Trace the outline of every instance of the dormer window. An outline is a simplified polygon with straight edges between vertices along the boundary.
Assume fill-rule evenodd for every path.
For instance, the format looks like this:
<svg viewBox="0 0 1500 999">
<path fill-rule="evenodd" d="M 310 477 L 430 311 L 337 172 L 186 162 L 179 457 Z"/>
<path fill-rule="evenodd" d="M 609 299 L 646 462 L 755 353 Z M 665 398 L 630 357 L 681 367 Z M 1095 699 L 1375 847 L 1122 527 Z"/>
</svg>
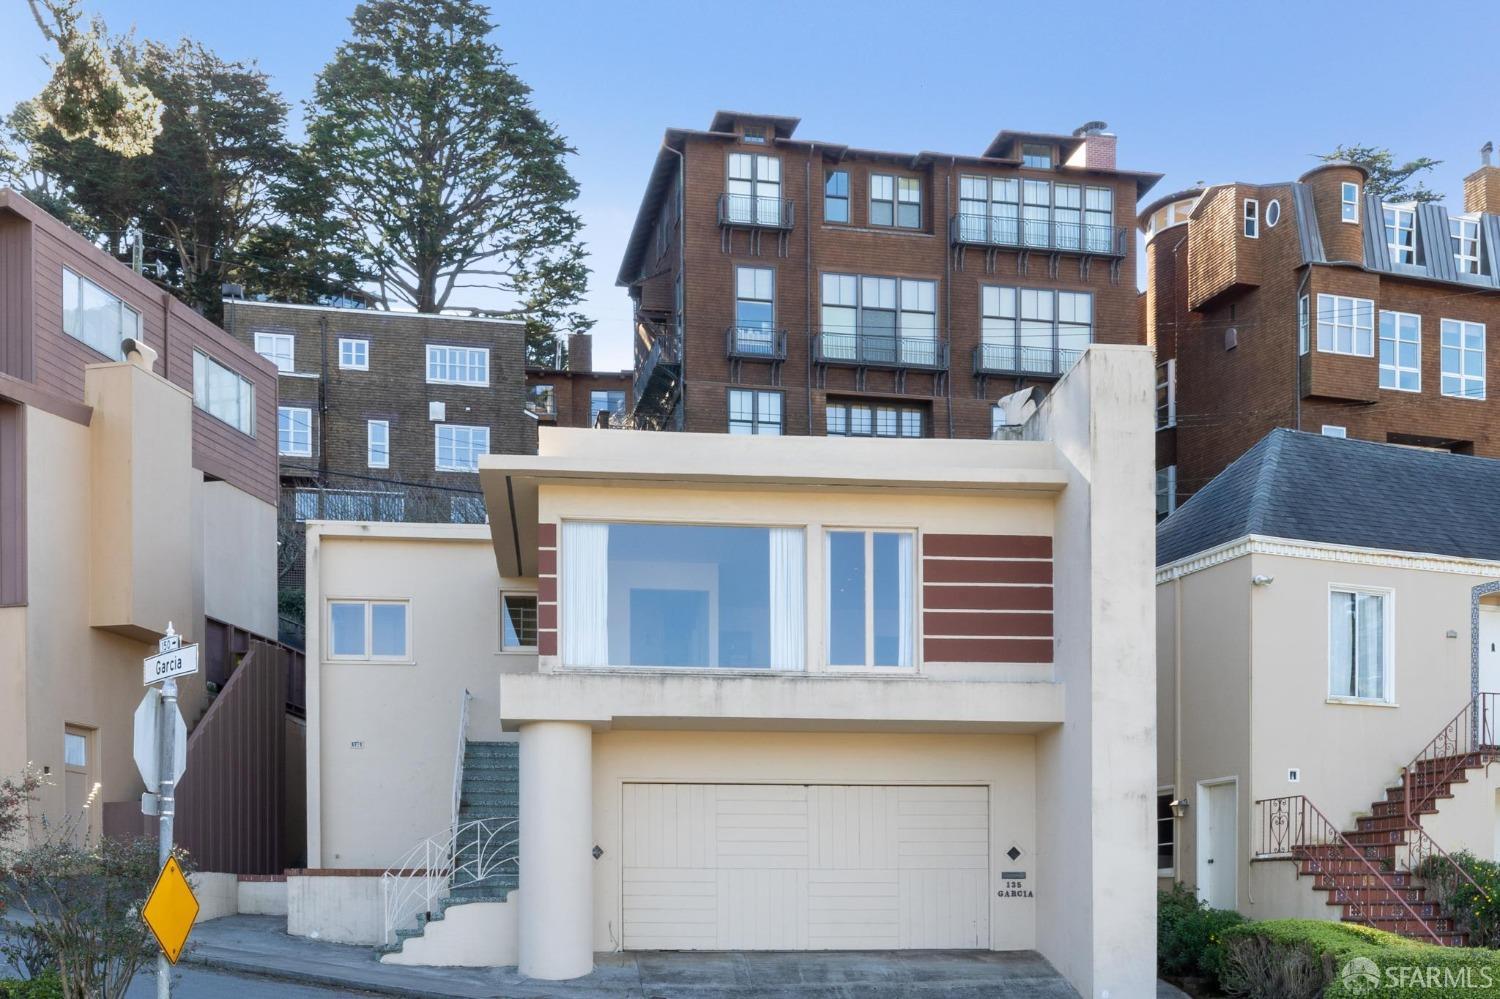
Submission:
<svg viewBox="0 0 1500 999">
<path fill-rule="evenodd" d="M 1243 203 L 1243 233 L 1246 238 L 1255 239 L 1259 237 L 1259 201 L 1255 199 L 1245 199 Z"/>
<path fill-rule="evenodd" d="M 1453 251 L 1457 272 L 1467 274 L 1481 274 L 1480 241 L 1480 221 L 1476 218 L 1450 217 L 1450 230 Z"/>
<path fill-rule="evenodd" d="M 767 140 L 766 128 L 763 126 L 745 126 L 743 130 L 743 141 L 752 144 L 766 144 Z"/>
<path fill-rule="evenodd" d="M 1025 167 L 1037 169 L 1051 169 L 1053 165 L 1053 150 L 1051 146 L 1039 144 L 1022 144 L 1022 163 Z"/>
<path fill-rule="evenodd" d="M 1385 232 L 1392 263 L 1412 265 L 1416 264 L 1415 219 L 1414 207 L 1387 205 L 1383 207 Z"/>
</svg>

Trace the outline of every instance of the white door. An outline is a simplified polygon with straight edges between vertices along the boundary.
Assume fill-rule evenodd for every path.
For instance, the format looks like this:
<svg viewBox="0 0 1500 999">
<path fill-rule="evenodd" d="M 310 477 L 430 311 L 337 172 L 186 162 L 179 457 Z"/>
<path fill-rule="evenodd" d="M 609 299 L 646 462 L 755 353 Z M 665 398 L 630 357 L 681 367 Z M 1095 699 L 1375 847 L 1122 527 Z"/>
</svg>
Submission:
<svg viewBox="0 0 1500 999">
<path fill-rule="evenodd" d="M 890 949 L 987 948 L 990 942 L 988 792 L 984 787 L 925 786 L 626 784 L 623 803 L 623 941 L 625 949 Z"/>
<path fill-rule="evenodd" d="M 1198 861 L 1198 896 L 1212 908 L 1237 909 L 1237 824 L 1238 792 L 1236 780 L 1199 784 Z"/>
<path fill-rule="evenodd" d="M 1479 616 L 1479 643 L 1478 656 L 1479 674 L 1478 679 L 1480 692 L 1500 693 L 1500 607 L 1485 606 L 1481 604 Z"/>
</svg>

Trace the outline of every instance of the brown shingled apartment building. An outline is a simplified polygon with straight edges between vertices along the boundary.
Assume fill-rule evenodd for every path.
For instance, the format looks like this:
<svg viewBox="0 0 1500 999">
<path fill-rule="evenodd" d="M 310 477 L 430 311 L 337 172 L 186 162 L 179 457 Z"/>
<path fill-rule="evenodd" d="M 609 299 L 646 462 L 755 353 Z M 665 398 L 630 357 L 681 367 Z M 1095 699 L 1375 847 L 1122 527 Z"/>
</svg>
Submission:
<svg viewBox="0 0 1500 999">
<path fill-rule="evenodd" d="M 1500 329 L 1500 168 L 1490 164 L 1488 145 L 1480 168 L 1466 178 L 1462 211 L 1435 204 L 1390 204 L 1365 191 L 1366 171 L 1348 163 L 1324 163 L 1292 183 L 1230 183 L 1182 191 L 1162 197 L 1141 210 L 1139 224 L 1147 236 L 1144 331 L 1158 358 L 1157 479 L 1159 516 L 1168 514 L 1276 426 L 1489 457 L 1500 457 L 1500 390 L 1488 392 L 1488 329 Z"/>
<path fill-rule="evenodd" d="M 1135 204 L 1160 176 L 1116 167 L 1116 138 L 1096 122 L 1069 135 L 1003 131 L 978 155 L 885 152 L 793 137 L 799 119 L 719 111 L 706 131 L 669 129 L 651 174 L 619 274 L 635 305 L 635 377 L 630 406 L 636 426 L 687 431 L 909 437 L 989 437 L 1000 419 L 995 400 L 1028 385 L 1046 386 L 1058 378 L 1089 343 L 1139 343 L 1135 281 Z"/>
</svg>

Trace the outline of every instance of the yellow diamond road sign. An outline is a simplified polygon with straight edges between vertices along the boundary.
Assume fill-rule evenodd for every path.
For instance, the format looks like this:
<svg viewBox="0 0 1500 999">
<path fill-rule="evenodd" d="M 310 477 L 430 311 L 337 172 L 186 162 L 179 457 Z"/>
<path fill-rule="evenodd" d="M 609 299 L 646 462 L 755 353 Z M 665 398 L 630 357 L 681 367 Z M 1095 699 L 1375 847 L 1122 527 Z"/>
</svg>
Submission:
<svg viewBox="0 0 1500 999">
<path fill-rule="evenodd" d="M 143 917 L 170 962 L 176 964 L 199 911 L 199 904 L 176 859 L 168 858 L 144 906 Z"/>
</svg>

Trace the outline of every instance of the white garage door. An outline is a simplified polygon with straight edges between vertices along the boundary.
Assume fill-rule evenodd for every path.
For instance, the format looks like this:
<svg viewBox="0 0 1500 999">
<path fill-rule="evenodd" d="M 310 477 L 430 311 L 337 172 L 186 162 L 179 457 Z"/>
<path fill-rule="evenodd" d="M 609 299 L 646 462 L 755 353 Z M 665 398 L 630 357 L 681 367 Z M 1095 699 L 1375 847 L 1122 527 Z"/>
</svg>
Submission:
<svg viewBox="0 0 1500 999">
<path fill-rule="evenodd" d="M 868 949 L 987 948 L 989 944 L 989 845 L 987 788 L 952 786 L 891 786 L 626 784 L 623 805 L 623 941 L 627 949 Z"/>
</svg>

